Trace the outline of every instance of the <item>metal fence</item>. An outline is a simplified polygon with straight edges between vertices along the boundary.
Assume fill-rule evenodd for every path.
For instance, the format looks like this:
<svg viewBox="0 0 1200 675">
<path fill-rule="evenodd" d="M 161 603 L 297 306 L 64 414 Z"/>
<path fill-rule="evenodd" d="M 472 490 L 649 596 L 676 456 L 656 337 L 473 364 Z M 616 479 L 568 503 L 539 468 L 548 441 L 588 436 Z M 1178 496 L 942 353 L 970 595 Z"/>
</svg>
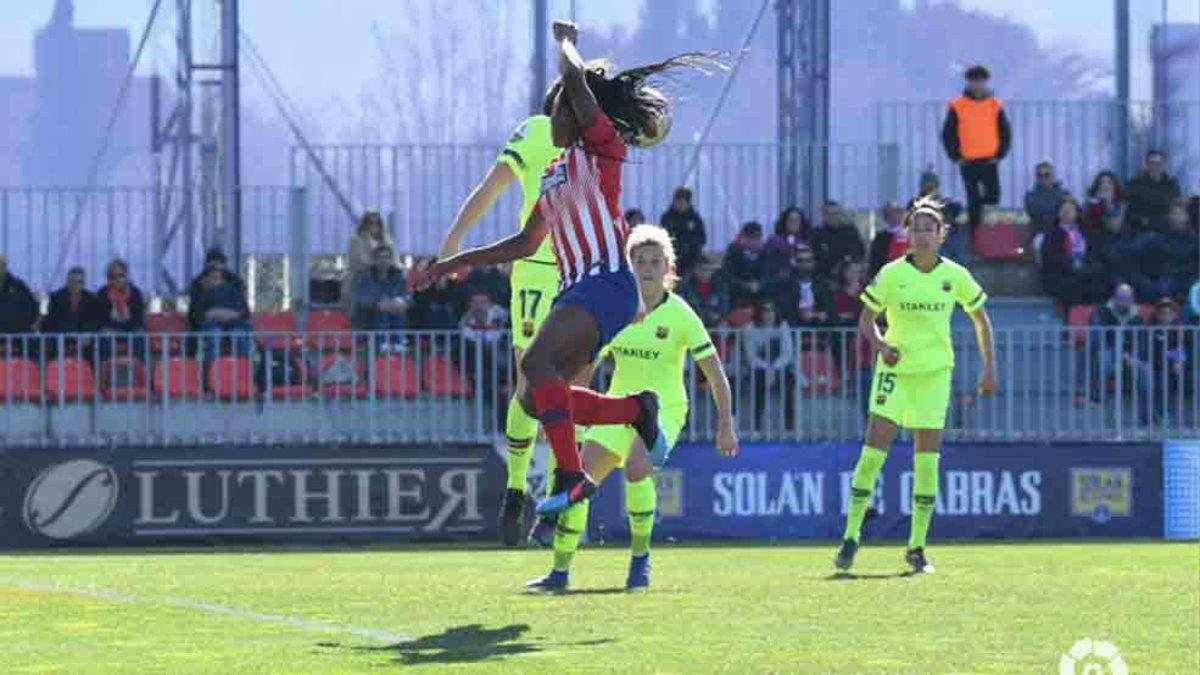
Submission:
<svg viewBox="0 0 1200 675">
<path fill-rule="evenodd" d="M 0 337 L 0 444 L 7 446 L 226 444 L 449 442 L 487 442 L 502 438 L 506 403 L 515 378 L 506 334 L 495 332 L 487 342 L 475 342 L 454 331 L 358 332 L 284 332 L 280 333 L 9 336 Z M 974 394 L 980 363 L 970 333 L 956 335 L 957 363 L 947 424 L 947 439 L 1040 442 L 1066 439 L 1108 441 L 1200 436 L 1200 328 L 1130 329 L 1000 328 L 996 335 L 1000 389 L 985 399 Z M 861 438 L 867 401 L 872 392 L 871 355 L 851 329 L 787 330 L 785 367 L 758 371 L 746 350 L 746 330 L 720 330 L 713 332 L 733 387 L 737 428 L 742 440 L 844 440 Z M 691 365 L 683 377 L 693 408 L 682 438 L 699 442 L 714 438 L 717 421 L 708 385 Z M 604 386 L 609 371 L 600 368 L 597 385 Z"/>
<path fill-rule="evenodd" d="M 206 218 L 204 214 L 218 212 L 210 207 L 225 198 L 224 194 L 202 189 L 159 190 L 153 187 L 112 187 L 91 189 L 0 187 L 0 252 L 7 255 L 10 269 L 29 283 L 35 291 L 46 292 L 63 285 L 68 268 L 81 265 L 94 281 L 99 279 L 105 264 L 116 255 L 130 262 L 132 279 L 143 288 L 163 293 L 179 292 L 200 268 L 205 247 L 216 244 L 228 246 L 229 236 L 221 224 Z M 243 229 L 241 249 L 245 253 L 293 253 L 296 241 L 295 229 L 305 212 L 296 205 L 303 202 L 303 192 L 286 187 L 242 187 L 240 198 Z"/>
<path fill-rule="evenodd" d="M 292 148 L 291 185 L 309 187 L 314 251 L 343 253 L 355 225 L 330 183 L 349 201 L 354 212 L 373 207 L 388 215 L 398 250 L 418 254 L 435 253 L 460 204 L 495 161 L 498 145 L 316 145 L 312 158 L 301 148 Z M 691 183 L 697 208 L 706 220 L 710 250 L 723 251 L 743 221 L 758 220 L 769 227 L 782 209 L 778 176 L 779 147 L 773 143 L 705 144 L 697 153 L 693 146 L 665 145 L 646 151 L 631 151 L 624 169 L 623 208 L 640 208 L 655 223 L 695 160 L 696 172 Z M 799 190 L 807 211 L 826 197 L 838 199 L 850 209 L 874 209 L 897 195 L 898 156 L 893 146 L 843 144 L 801 148 L 801 166 L 812 167 L 817 155 L 828 165 L 828 182 L 823 194 L 809 194 L 807 188 Z M 511 234 L 517 228 L 520 202 L 517 190 L 509 190 L 469 237 L 468 244 L 486 243 Z"/>
<path fill-rule="evenodd" d="M 1059 180 L 1075 195 L 1085 195 L 1096 172 L 1111 169 L 1126 180 L 1140 169 L 1145 152 L 1153 147 L 1167 152 L 1168 171 L 1177 177 L 1186 193 L 1200 190 L 1200 100 L 1167 103 L 1084 100 L 1076 101 L 1003 101 L 1013 131 L 1010 155 L 1001 163 L 1002 207 L 1021 209 L 1025 192 L 1035 183 L 1034 166 L 1044 159 L 1054 163 Z M 887 102 L 877 107 L 877 141 L 898 147 L 901 190 L 906 193 L 917 190 L 920 174 L 930 166 L 941 176 L 943 194 L 963 201 L 963 186 L 956 166 L 949 160 L 942 146 L 941 131 L 947 108 L 947 101 Z M 1126 119 L 1130 130 L 1127 136 L 1119 132 Z"/>
</svg>

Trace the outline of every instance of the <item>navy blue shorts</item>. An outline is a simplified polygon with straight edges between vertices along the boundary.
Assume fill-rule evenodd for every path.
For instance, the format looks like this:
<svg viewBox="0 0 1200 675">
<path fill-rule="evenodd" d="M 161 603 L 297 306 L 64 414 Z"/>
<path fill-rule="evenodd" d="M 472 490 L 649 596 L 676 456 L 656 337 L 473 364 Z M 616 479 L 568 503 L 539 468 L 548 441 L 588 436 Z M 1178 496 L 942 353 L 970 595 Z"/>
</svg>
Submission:
<svg viewBox="0 0 1200 675">
<path fill-rule="evenodd" d="M 554 306 L 579 306 L 589 312 L 597 322 L 599 333 L 599 341 L 594 352 L 590 355 L 591 359 L 623 329 L 633 321 L 639 305 L 639 293 L 636 279 L 630 270 L 623 269 L 614 273 L 604 273 L 586 277 L 559 293 L 554 301 Z"/>
</svg>

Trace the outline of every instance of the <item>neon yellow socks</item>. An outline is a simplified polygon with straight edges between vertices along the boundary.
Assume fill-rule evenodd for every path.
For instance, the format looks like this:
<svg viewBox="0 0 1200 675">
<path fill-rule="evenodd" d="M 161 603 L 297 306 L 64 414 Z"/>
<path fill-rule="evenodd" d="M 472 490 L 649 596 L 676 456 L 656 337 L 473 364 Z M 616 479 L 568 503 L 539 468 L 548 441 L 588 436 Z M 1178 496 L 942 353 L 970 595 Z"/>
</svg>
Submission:
<svg viewBox="0 0 1200 675">
<path fill-rule="evenodd" d="M 914 479 L 910 536 L 908 544 L 909 548 L 925 547 L 928 531 L 935 507 L 939 481 L 939 452 L 916 452 L 914 456 Z"/>
<path fill-rule="evenodd" d="M 631 555 L 640 556 L 649 552 L 657 502 L 657 493 L 654 478 L 650 476 L 636 482 L 626 482 L 626 507 L 628 515 L 631 537 Z"/>
<path fill-rule="evenodd" d="M 553 541 L 554 557 L 553 569 L 557 571 L 565 571 L 569 570 L 583 533 L 586 527 L 589 509 L 590 500 L 584 500 L 570 507 L 559 516 Z"/>
<path fill-rule="evenodd" d="M 851 497 L 843 539 L 859 540 L 861 528 L 867 508 L 870 503 L 876 481 L 887 457 L 887 452 L 864 445 L 854 471 L 851 484 Z"/>
<path fill-rule="evenodd" d="M 538 431 L 538 423 L 536 419 L 528 415 L 513 395 L 509 401 L 506 420 L 507 452 L 507 488 L 526 492 L 528 470 L 533 456 L 534 446 Z"/>
</svg>

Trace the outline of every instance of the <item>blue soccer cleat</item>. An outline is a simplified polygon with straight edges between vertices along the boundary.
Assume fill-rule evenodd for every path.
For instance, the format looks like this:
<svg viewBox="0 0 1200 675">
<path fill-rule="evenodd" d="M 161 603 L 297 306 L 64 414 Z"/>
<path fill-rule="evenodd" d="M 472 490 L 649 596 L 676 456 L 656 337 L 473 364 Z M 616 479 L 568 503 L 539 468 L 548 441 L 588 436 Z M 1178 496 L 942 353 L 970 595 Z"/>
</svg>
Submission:
<svg viewBox="0 0 1200 675">
<path fill-rule="evenodd" d="M 650 573 L 651 569 L 649 552 L 639 556 L 631 556 L 630 563 L 626 583 L 626 590 L 631 591 L 646 590 L 650 585 Z"/>
<path fill-rule="evenodd" d="M 642 407 L 642 414 L 632 425 L 642 441 L 650 457 L 653 467 L 660 468 L 666 464 L 671 448 L 668 444 L 666 435 L 659 421 L 659 403 L 657 393 L 648 390 L 635 395 Z"/>
<path fill-rule="evenodd" d="M 563 473 L 564 478 L 561 491 L 550 495 L 540 501 L 536 507 L 536 514 L 540 517 L 552 516 L 561 513 L 571 506 L 594 495 L 597 489 L 596 485 L 591 479 L 581 472 L 571 473 Z"/>
<path fill-rule="evenodd" d="M 531 580 L 525 583 L 525 588 L 530 591 L 552 593 L 560 593 L 566 591 L 569 585 L 569 571 L 563 570 L 552 570 L 544 576 Z"/>
</svg>

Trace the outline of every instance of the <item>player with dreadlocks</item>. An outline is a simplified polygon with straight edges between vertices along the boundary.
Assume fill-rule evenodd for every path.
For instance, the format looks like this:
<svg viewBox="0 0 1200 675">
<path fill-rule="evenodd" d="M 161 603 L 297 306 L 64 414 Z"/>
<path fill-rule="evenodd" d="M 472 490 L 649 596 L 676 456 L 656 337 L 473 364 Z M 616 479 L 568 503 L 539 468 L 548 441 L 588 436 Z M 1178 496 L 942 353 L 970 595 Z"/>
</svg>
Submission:
<svg viewBox="0 0 1200 675">
<path fill-rule="evenodd" d="M 596 485 L 584 472 L 576 442 L 574 425 L 630 424 L 650 453 L 666 454 L 666 438 L 658 423 L 658 397 L 651 391 L 611 397 L 568 384 L 643 308 L 625 248 L 628 231 L 620 204 L 622 164 L 629 145 L 645 148 L 663 141 L 670 129 L 670 101 L 646 80 L 674 68 L 713 63 L 708 56 L 689 54 L 608 76 L 607 66 L 586 66 L 576 47 L 578 28 L 571 22 L 555 21 L 552 30 L 559 49 L 559 80 L 548 94 L 553 142 L 565 151 L 543 174 L 537 206 L 520 232 L 491 245 L 469 250 L 435 262 L 423 272 L 417 284 L 420 288 L 465 267 L 506 262 L 531 255 L 548 233 L 552 240 L 560 277 L 560 293 L 521 361 L 520 370 L 527 384 L 520 404 L 540 422 L 556 458 L 555 492 L 538 504 L 539 515 L 555 514 L 595 493 Z"/>
<path fill-rule="evenodd" d="M 941 441 L 951 390 L 951 375 L 954 363 L 950 324 L 955 304 L 961 305 L 972 321 L 982 361 L 978 392 L 990 396 L 997 386 L 993 335 L 990 321 L 984 305 L 988 297 L 967 269 L 938 254 L 948 227 L 943 218 L 941 202 L 929 197 L 916 200 L 902 221 L 909 241 L 909 254 L 883 266 L 860 296 L 864 306 L 857 327 L 878 353 L 865 442 L 852 476 L 851 495 L 843 542 L 835 558 L 836 568 L 847 571 L 852 565 L 859 547 L 860 531 L 879 474 L 900 426 L 911 429 L 914 441 L 914 473 L 910 533 L 905 559 L 915 573 L 933 572 L 924 550 L 938 492 Z M 876 319 L 886 313 L 887 333 L 881 333 Z"/>
</svg>

